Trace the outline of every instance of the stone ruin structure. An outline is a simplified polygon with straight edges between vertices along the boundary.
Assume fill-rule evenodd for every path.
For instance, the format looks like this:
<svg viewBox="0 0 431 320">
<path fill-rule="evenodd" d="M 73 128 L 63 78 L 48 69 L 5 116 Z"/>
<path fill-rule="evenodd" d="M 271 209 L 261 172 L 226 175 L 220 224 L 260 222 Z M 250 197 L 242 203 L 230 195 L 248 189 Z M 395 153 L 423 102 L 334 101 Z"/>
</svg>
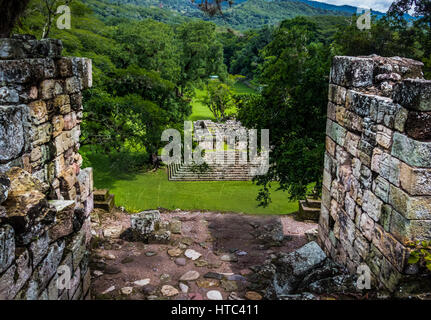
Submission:
<svg viewBox="0 0 431 320">
<path fill-rule="evenodd" d="M 81 169 L 82 159 L 78 152 L 79 147 L 80 125 L 82 117 L 82 90 L 92 86 L 92 75 L 91 60 L 83 58 L 66 58 L 61 56 L 62 46 L 61 41 L 49 39 L 39 41 L 32 37 L 20 35 L 0 40 L 0 299 L 80 299 L 89 298 L 90 276 L 88 250 L 91 234 L 90 212 L 93 208 L 93 181 L 91 168 Z"/>
<path fill-rule="evenodd" d="M 431 239 L 431 81 L 424 80 L 422 72 L 423 63 L 398 57 L 386 58 L 372 55 L 367 57 L 335 57 L 330 76 L 329 97 L 321 213 L 319 223 L 319 242 L 325 252 L 337 262 L 347 267 L 351 273 L 356 273 L 359 265 L 365 263 L 371 271 L 372 285 L 394 291 L 406 273 L 410 273 L 407 262 L 408 254 L 406 243 L 410 240 Z"/>
</svg>

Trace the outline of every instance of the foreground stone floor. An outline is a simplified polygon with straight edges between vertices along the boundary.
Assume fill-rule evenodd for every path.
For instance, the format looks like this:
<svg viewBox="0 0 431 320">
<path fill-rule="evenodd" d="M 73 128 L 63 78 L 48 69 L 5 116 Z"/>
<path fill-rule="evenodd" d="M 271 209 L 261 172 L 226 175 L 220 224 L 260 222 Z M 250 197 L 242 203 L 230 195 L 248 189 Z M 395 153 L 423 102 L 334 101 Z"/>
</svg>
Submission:
<svg viewBox="0 0 431 320">
<path fill-rule="evenodd" d="M 254 291 L 246 276 L 253 272 L 253 266 L 259 265 L 275 254 L 281 252 L 290 253 L 308 242 L 306 234 L 316 227 L 316 223 L 296 221 L 292 216 L 263 216 L 209 212 L 186 212 L 178 210 L 169 212 L 162 212 L 162 220 L 170 223 L 172 232 L 170 242 L 163 244 L 146 244 L 142 242 L 132 242 L 122 239 L 125 231 L 130 227 L 130 214 L 116 210 L 112 214 L 97 210 L 93 214 L 93 247 L 91 268 L 92 272 L 91 291 L 94 299 L 176 299 L 180 300 L 223 299 L 261 299 L 263 293 Z"/>
</svg>

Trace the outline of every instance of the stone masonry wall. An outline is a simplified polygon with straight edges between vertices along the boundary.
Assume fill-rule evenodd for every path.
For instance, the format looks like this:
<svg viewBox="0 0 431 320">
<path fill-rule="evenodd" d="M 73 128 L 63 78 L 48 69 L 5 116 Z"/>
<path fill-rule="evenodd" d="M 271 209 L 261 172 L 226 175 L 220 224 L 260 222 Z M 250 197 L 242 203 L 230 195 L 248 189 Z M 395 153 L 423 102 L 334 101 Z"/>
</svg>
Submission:
<svg viewBox="0 0 431 320">
<path fill-rule="evenodd" d="M 90 273 L 88 266 L 88 248 L 91 236 L 90 212 L 93 208 L 93 181 L 91 168 L 81 169 L 82 159 L 78 152 L 79 147 L 80 125 L 82 117 L 82 90 L 92 86 L 91 60 L 83 58 L 67 58 L 61 56 L 62 45 L 59 40 L 48 39 L 39 41 L 30 36 L 16 36 L 6 39 L 0 39 L 0 299 L 81 299 L 89 297 Z M 57 285 L 58 276 L 66 280 Z M 70 272 L 71 281 L 67 283 L 67 272 Z"/>
<path fill-rule="evenodd" d="M 330 76 L 329 97 L 321 213 L 319 223 L 319 242 L 326 252 L 336 261 L 344 265 L 354 274 L 361 263 L 365 263 L 370 268 L 374 284 L 393 291 L 406 271 L 408 254 L 405 244 L 409 240 L 431 239 L 431 81 L 423 80 L 422 63 L 400 57 L 386 58 L 372 55 L 367 57 L 335 57 Z"/>
</svg>

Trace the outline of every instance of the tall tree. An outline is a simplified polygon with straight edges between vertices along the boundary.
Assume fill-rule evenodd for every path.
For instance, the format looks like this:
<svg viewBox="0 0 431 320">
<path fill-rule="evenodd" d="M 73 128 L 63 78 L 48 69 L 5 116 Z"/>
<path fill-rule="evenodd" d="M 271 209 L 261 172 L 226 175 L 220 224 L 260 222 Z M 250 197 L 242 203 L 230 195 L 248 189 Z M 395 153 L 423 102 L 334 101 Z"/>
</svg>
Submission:
<svg viewBox="0 0 431 320">
<path fill-rule="evenodd" d="M 262 205 L 267 205 L 270 200 L 270 187 L 273 180 L 279 182 L 280 189 L 289 191 L 290 198 L 302 198 L 310 191 L 308 186 L 315 184 L 315 195 L 320 192 L 323 162 L 328 82 L 331 57 L 330 48 L 319 43 L 313 41 L 317 36 L 314 24 L 301 18 L 296 18 L 281 24 L 275 32 L 273 40 L 263 49 L 262 53 L 265 60 L 259 80 L 264 86 L 262 95 L 239 99 L 239 119 L 247 128 L 270 129 L 270 144 L 272 148 L 270 155 L 270 168 L 267 174 L 262 176 L 256 176 L 255 180 L 262 188 L 258 197 Z"/>
</svg>

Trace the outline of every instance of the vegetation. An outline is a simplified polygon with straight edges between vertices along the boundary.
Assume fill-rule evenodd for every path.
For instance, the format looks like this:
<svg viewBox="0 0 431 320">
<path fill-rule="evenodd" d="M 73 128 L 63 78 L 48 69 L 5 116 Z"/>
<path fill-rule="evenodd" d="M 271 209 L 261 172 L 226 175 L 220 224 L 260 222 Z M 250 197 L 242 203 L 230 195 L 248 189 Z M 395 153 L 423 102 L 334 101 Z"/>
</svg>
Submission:
<svg viewBox="0 0 431 320">
<path fill-rule="evenodd" d="M 316 41 L 317 37 L 315 24 L 303 18 L 297 18 L 283 22 L 274 32 L 273 39 L 262 51 L 262 55 L 265 60 L 258 80 L 265 85 L 262 95 L 255 96 L 238 101 L 239 107 L 238 117 L 244 125 L 260 129 L 270 128 L 270 144 L 275 147 L 271 152 L 269 173 L 264 176 L 256 176 L 256 182 L 263 187 L 258 197 L 264 205 L 268 205 L 270 200 L 268 187 L 275 180 L 279 182 L 279 187 L 284 190 L 288 190 L 292 198 L 302 197 L 306 194 L 308 185 L 314 182 L 318 189 L 321 184 L 321 168 L 323 163 L 326 107 L 327 103 L 328 77 L 331 58 L 333 54 L 330 47 Z"/>
<path fill-rule="evenodd" d="M 408 261 L 408 263 L 413 264 L 417 264 L 418 266 L 422 268 L 426 268 L 430 273 L 431 269 L 431 241 L 421 241 L 417 241 L 411 242 L 407 245 L 409 246 L 411 250 L 410 255 Z"/>
</svg>

